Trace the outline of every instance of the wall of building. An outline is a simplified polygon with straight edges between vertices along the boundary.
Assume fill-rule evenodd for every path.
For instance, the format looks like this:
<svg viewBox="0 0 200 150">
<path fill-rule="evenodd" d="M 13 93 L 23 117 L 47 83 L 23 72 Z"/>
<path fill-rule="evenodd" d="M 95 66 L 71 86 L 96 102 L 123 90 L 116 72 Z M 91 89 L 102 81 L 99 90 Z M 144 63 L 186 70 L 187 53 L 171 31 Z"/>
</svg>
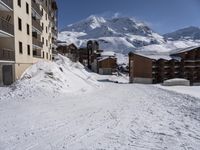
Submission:
<svg viewBox="0 0 200 150">
<path fill-rule="evenodd" d="M 49 0 L 47 0 L 47 6 L 45 0 L 40 7 L 42 10 L 43 8 L 43 15 L 41 19 L 41 26 L 43 23 L 44 29 L 42 33 L 41 38 L 44 38 L 44 43 L 42 51 L 42 57 L 43 55 L 43 51 L 44 53 L 44 59 L 47 60 L 52 60 L 52 51 L 53 45 L 52 36 L 53 38 L 52 28 L 54 23 L 53 23 L 51 18 L 53 17 L 51 15 L 55 14 L 54 13 L 54 12 L 50 10 L 49 12 L 48 8 L 51 7 L 51 1 Z"/>
<path fill-rule="evenodd" d="M 17 63 L 19 64 L 15 64 L 15 79 L 17 80 L 21 78 L 21 76 L 26 70 L 27 69 L 32 65 L 32 63 L 28 64 L 27 63 L 23 64 L 21 63 Z"/>
<path fill-rule="evenodd" d="M 16 63 L 15 68 L 15 78 L 18 80 L 26 68 L 33 64 L 32 47 L 32 24 L 31 5 L 31 0 L 21 0 L 21 7 L 17 5 L 17 0 L 13 0 L 14 4 L 13 6 L 14 10 L 14 31 L 15 35 L 14 40 L 15 38 L 15 45 L 14 43 L 15 49 L 15 59 Z M 21 32 L 18 28 L 18 19 L 19 17 L 22 21 L 22 30 Z M 23 52 L 22 55 L 19 51 L 19 42 L 22 42 L 23 48 Z M 29 14 L 26 13 L 26 3 L 30 4 L 29 5 Z M 27 45 L 30 45 L 30 55 L 28 55 L 27 50 Z M 27 25 L 28 23 L 30 29 L 29 36 L 27 33 Z"/>
<path fill-rule="evenodd" d="M 136 77 L 133 79 L 133 83 L 137 83 L 148 84 L 152 84 L 153 82 L 152 78 L 140 78 Z"/>
<path fill-rule="evenodd" d="M 0 38 L 0 48 L 14 49 L 15 53 L 15 64 L 13 65 L 14 71 L 14 77 L 15 79 L 19 79 L 26 69 L 32 65 L 34 63 L 35 63 L 40 60 L 45 60 L 49 61 L 52 60 L 52 25 L 55 29 L 57 28 L 53 26 L 52 20 L 52 16 L 54 15 L 55 11 L 50 11 L 52 4 L 52 0 L 47 0 L 47 5 L 45 10 L 44 7 L 46 1 L 40 1 L 40 6 L 39 4 L 41 11 L 43 8 L 43 15 L 40 21 L 40 25 L 44 24 L 43 25 L 44 27 L 42 32 L 40 41 L 42 42 L 42 36 L 44 39 L 44 45 L 42 49 L 41 50 L 41 57 L 45 52 L 44 59 L 37 57 L 33 56 L 33 41 L 32 33 L 33 29 L 32 24 L 32 0 L 21 0 L 21 6 L 18 6 L 18 2 L 17 0 L 13 0 L 13 11 L 7 12 L 2 12 L 0 13 L 0 17 L 7 18 L 8 14 L 12 17 L 11 21 L 14 25 L 14 36 L 12 37 L 6 38 L 4 37 Z M 19 18 L 20 18 L 22 22 L 22 30 L 19 30 L 18 19 Z M 19 47 L 19 42 L 22 42 L 22 53 L 20 52 Z M 29 8 L 29 13 L 27 13 L 26 8 L 26 4 L 28 4 Z M 27 23 L 29 26 L 29 34 L 27 34 Z M 2 70 L 0 70 L 0 78 L 2 81 Z M 28 46 L 30 46 L 30 54 L 28 54 Z M 55 10 L 57 9 L 55 6 Z M 56 3 L 53 4 L 56 5 Z"/>
<path fill-rule="evenodd" d="M 134 77 L 147 78 L 152 78 L 152 60 L 148 58 L 143 57 L 138 55 L 134 55 L 133 58 L 134 62 L 133 60 L 133 75 Z"/>
<path fill-rule="evenodd" d="M 103 60 L 98 62 L 98 67 L 101 68 L 113 68 L 113 69 L 117 67 L 117 63 L 116 59 L 110 58 L 105 59 Z"/>
</svg>

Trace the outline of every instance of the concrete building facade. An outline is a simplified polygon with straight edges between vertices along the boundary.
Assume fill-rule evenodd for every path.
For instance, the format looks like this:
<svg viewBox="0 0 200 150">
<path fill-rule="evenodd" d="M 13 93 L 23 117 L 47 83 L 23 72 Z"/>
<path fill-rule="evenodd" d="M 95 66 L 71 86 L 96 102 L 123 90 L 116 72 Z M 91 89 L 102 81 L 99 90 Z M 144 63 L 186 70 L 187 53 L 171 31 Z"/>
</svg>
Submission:
<svg viewBox="0 0 200 150">
<path fill-rule="evenodd" d="M 30 66 L 40 60 L 51 61 L 52 57 L 52 51 L 56 48 L 57 30 L 57 6 L 55 0 L 0 0 L 0 85 L 7 85 L 12 84 L 15 80 L 19 79 L 25 70 Z"/>
</svg>

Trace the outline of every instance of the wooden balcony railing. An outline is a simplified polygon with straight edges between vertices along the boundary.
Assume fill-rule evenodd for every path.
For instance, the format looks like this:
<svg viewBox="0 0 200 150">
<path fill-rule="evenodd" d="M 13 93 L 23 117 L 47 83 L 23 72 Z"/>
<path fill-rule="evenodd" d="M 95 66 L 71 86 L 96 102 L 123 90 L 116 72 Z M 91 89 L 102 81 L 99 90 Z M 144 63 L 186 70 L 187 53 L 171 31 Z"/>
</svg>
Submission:
<svg viewBox="0 0 200 150">
<path fill-rule="evenodd" d="M 1 1 L 6 4 L 6 5 L 12 9 L 13 9 L 13 0 L 0 0 Z"/>
<path fill-rule="evenodd" d="M 12 35 L 14 35 L 14 28 L 13 24 L 12 24 L 5 20 L 1 18 L 0 19 L 0 30 L 1 30 Z"/>
<path fill-rule="evenodd" d="M 6 49 L 0 49 L 0 60 L 9 61 L 14 61 L 15 59 L 14 50 Z"/>
</svg>

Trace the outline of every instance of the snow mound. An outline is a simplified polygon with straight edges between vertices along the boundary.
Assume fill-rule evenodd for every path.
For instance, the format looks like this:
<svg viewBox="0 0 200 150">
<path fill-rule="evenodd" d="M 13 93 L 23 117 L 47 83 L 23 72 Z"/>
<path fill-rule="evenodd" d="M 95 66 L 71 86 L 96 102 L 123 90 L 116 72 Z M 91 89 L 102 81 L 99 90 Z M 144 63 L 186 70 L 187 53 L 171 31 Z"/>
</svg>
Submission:
<svg viewBox="0 0 200 150">
<path fill-rule="evenodd" d="M 172 79 L 164 81 L 163 85 L 166 86 L 190 86 L 190 81 L 189 80 L 178 78 L 174 78 L 176 79 Z"/>
<path fill-rule="evenodd" d="M 19 96 L 23 96 L 25 98 L 26 96 L 37 95 L 48 95 L 50 92 L 52 96 L 53 95 L 61 93 L 84 92 L 92 90 L 92 89 L 100 87 L 100 83 L 95 78 L 96 74 L 88 72 L 80 63 L 74 63 L 64 56 L 58 55 L 55 62 L 52 62 L 40 61 L 29 68 L 24 73 L 19 81 L 12 85 L 12 90 L 8 93 L 11 93 L 9 95 L 13 97 Z"/>
</svg>

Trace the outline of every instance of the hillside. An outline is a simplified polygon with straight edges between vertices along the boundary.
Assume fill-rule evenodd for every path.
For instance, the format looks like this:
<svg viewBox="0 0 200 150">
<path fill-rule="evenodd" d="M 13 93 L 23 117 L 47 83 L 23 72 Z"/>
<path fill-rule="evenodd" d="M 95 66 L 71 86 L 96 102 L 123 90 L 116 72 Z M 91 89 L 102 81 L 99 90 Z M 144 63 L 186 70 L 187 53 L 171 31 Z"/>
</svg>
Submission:
<svg viewBox="0 0 200 150">
<path fill-rule="evenodd" d="M 200 40 L 200 29 L 199 27 L 195 27 L 191 26 L 191 27 L 184 28 L 173 32 L 172 33 L 168 33 L 163 35 L 166 39 L 175 40 Z"/>
</svg>

